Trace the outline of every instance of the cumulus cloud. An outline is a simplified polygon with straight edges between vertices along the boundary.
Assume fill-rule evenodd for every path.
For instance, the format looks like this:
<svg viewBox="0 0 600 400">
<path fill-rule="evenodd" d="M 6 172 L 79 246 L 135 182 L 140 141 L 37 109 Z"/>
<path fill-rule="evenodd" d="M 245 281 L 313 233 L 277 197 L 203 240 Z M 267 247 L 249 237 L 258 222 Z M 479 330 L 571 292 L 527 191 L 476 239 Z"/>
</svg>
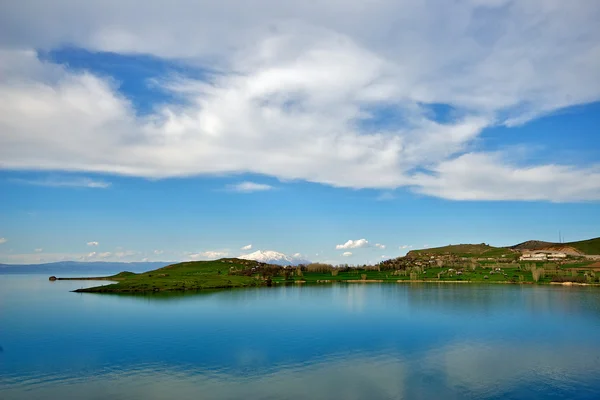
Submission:
<svg viewBox="0 0 600 400">
<path fill-rule="evenodd" d="M 89 241 L 91 242 L 87 242 L 87 246 L 98 246 L 99 244 L 99 242 L 95 241 Z"/>
<path fill-rule="evenodd" d="M 561 159 L 537 165 L 526 161 L 514 162 L 476 150 L 484 129 L 500 125 L 514 126 L 566 107 L 600 100 L 600 31 L 596 28 L 600 15 L 600 5 L 595 2 L 554 2 L 531 0 L 524 2 L 434 1 L 426 7 L 416 2 L 385 0 L 375 2 L 276 2 L 261 0 L 243 6 L 237 1 L 150 1 L 140 9 L 133 0 L 110 3 L 95 1 L 77 2 L 77 18 L 71 18 L 74 0 L 59 0 L 30 7 L 18 2 L 0 12 L 0 168 L 48 170 L 117 174 L 153 178 L 215 174 L 257 173 L 285 180 L 298 179 L 339 187 L 387 189 L 406 187 L 421 194 L 459 200 L 541 200 L 564 201 L 600 200 L 600 184 L 598 166 L 560 164 Z M 203 80 L 181 77 L 157 77 L 156 85 L 181 102 L 159 105 L 148 115 L 139 116 L 130 100 L 117 89 L 113 80 L 40 60 L 34 49 L 50 50 L 66 44 L 91 50 L 129 54 L 144 54 L 219 71 Z M 449 118 L 436 116 L 436 104 L 449 108 Z M 493 180 L 484 179 L 479 161 L 486 171 L 498 173 Z M 48 135 L 49 129 L 61 135 Z"/>
<path fill-rule="evenodd" d="M 352 256 L 353 253 L 351 252 L 345 252 L 341 254 L 343 255 L 341 256 L 347 257 Z"/>
<path fill-rule="evenodd" d="M 514 166 L 503 160 L 503 155 L 498 153 L 468 153 L 452 160 L 442 162 L 435 167 L 432 175 L 419 174 L 414 177 L 419 183 L 418 191 L 425 194 L 456 200 L 539 200 L 551 199 L 556 202 L 561 202 L 583 200 L 600 200 L 600 165 L 587 168 L 576 168 L 558 165 L 528 166 Z"/>
<path fill-rule="evenodd" d="M 347 249 L 362 248 L 367 247 L 369 246 L 369 242 L 365 239 L 360 239 L 356 240 L 349 240 L 343 244 L 340 244 L 336 245 L 336 249 L 340 250 L 341 249 Z"/>
<path fill-rule="evenodd" d="M 3 244 L 7 242 L 8 240 L 6 238 L 2 237 L 0 237 L 0 244 Z"/>
<path fill-rule="evenodd" d="M 252 244 L 248 244 L 248 245 L 241 247 L 241 250 L 251 250 L 252 248 Z"/>
<path fill-rule="evenodd" d="M 30 185 L 52 187 L 72 187 L 95 188 L 99 188 L 104 189 L 110 187 L 112 183 L 101 180 L 86 178 L 75 178 L 63 177 L 59 178 L 55 177 L 48 177 L 41 179 L 11 179 L 12 182 Z"/>
<path fill-rule="evenodd" d="M 385 249 L 386 247 L 385 245 L 378 243 L 377 242 L 374 246 L 377 248 L 381 249 Z"/>
<path fill-rule="evenodd" d="M 273 189 L 273 187 L 269 185 L 246 181 L 243 182 L 227 186 L 227 189 L 231 191 L 245 193 L 250 193 L 260 191 L 265 191 Z"/>
</svg>

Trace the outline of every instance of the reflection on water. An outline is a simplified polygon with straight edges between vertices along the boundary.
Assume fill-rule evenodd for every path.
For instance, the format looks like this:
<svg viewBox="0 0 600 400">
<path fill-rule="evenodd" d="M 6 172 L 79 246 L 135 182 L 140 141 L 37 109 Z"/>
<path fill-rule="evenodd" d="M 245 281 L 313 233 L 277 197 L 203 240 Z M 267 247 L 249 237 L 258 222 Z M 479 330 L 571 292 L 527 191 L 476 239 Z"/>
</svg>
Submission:
<svg viewBox="0 0 600 400">
<path fill-rule="evenodd" d="M 141 399 L 179 398 L 184 399 L 286 398 L 290 399 L 503 398 L 600 398 L 600 353 L 596 336 L 600 329 L 600 291 L 596 288 L 541 287 L 510 285 L 399 285 L 393 284 L 298 286 L 190 293 L 154 293 L 150 295 L 108 295 L 69 293 L 72 289 L 99 284 L 95 282 L 59 281 L 49 285 L 46 277 L 0 276 L 0 342 L 5 347 L 0 357 L 0 399 L 90 398 Z"/>
</svg>

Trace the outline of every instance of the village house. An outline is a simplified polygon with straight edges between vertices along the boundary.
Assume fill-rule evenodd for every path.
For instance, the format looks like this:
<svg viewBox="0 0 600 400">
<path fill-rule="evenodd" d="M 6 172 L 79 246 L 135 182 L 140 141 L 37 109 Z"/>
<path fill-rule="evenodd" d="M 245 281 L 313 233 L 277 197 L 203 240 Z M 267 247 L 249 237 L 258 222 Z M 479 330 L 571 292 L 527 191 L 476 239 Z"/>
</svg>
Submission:
<svg viewBox="0 0 600 400">
<path fill-rule="evenodd" d="M 540 252 L 537 252 L 533 253 L 524 253 L 520 258 L 521 261 L 546 261 L 548 258 L 546 253 Z"/>
</svg>

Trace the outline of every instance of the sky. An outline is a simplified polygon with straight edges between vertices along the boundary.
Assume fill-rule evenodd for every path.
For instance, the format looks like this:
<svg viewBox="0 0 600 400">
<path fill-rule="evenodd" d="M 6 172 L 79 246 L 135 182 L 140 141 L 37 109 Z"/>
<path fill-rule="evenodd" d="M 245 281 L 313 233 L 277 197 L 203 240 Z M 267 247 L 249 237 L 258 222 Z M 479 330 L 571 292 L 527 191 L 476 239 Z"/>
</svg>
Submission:
<svg viewBox="0 0 600 400">
<path fill-rule="evenodd" d="M 305 1 L 107 0 L 25 0 L 0 3 L 0 263 L 34 263 L 60 261 L 179 261 L 233 257 L 259 250 L 273 250 L 315 261 L 353 264 L 374 263 L 416 249 L 458 243 L 515 244 L 529 239 L 573 241 L 600 236 L 600 24 L 600 3 L 594 0 L 462 0 L 458 1 L 352 0 Z"/>
</svg>

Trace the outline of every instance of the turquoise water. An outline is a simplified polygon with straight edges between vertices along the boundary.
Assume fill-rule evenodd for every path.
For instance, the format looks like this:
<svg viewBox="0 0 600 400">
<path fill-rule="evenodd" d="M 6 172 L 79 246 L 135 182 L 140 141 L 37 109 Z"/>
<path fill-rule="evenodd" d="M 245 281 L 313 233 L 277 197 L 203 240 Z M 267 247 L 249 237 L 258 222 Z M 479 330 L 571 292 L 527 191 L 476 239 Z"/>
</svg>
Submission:
<svg viewBox="0 0 600 400">
<path fill-rule="evenodd" d="M 180 295 L 126 296 L 70 293 L 74 289 L 98 284 L 90 281 L 48 281 L 46 276 L 0 276 L 0 399 L 263 399 L 483 399 L 600 399 L 600 288 L 539 287 L 510 285 L 437 285 L 375 284 L 265 288 Z"/>
</svg>

